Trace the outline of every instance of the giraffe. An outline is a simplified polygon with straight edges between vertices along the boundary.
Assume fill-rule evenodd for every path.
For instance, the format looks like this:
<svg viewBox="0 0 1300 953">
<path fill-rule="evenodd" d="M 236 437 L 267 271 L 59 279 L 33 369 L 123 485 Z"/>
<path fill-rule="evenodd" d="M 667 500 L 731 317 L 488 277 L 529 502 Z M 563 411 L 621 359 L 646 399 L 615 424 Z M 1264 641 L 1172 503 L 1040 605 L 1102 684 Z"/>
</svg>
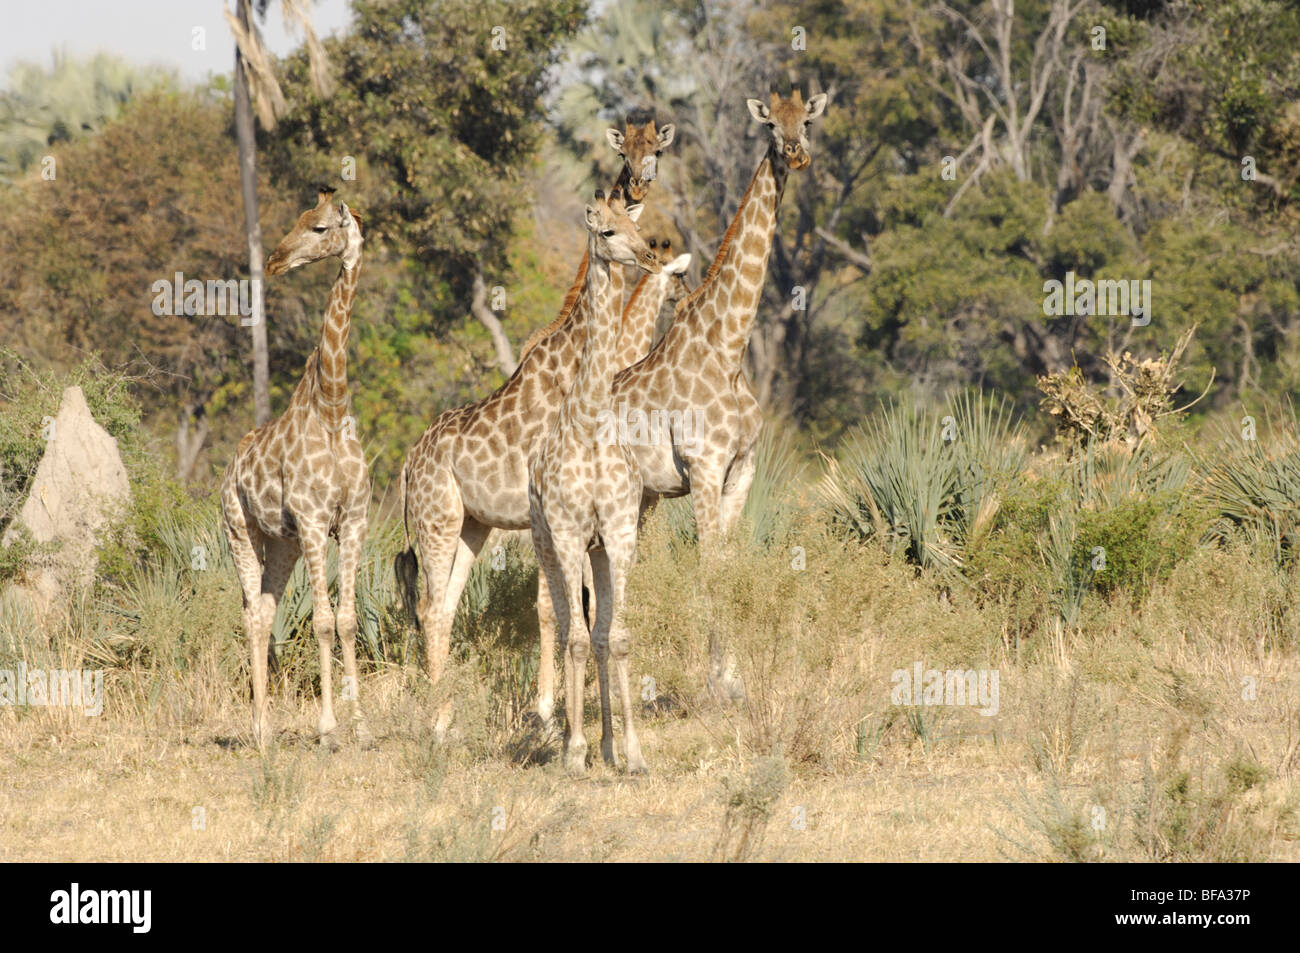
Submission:
<svg viewBox="0 0 1300 953">
<path fill-rule="evenodd" d="M 528 490 L 532 536 L 555 612 L 560 643 L 566 649 L 566 769 L 575 776 L 584 773 L 587 747 L 583 729 L 585 669 L 589 650 L 595 644 L 602 708 L 602 755 L 609 765 L 615 764 L 607 662 L 612 656 L 622 704 L 626 765 L 631 774 L 647 771 L 634 724 L 629 668 L 630 637 L 623 620 L 626 579 L 635 551 L 642 487 L 634 459 L 609 425 L 611 380 L 616 372 L 620 310 L 611 279 L 611 265 L 635 265 L 653 275 L 662 272 L 662 264 L 634 226 L 644 206 L 608 202 L 598 190 L 595 205 L 586 206 L 585 219 L 588 231 L 586 333 L 577 377 L 562 402 L 555 423 L 530 456 Z M 582 614 L 583 559 L 590 547 L 597 606 L 596 623 L 591 633 Z"/>
<path fill-rule="evenodd" d="M 612 395 L 632 407 L 692 411 L 698 428 L 696 448 L 688 448 L 676 434 L 672 445 L 635 446 L 648 497 L 691 495 L 702 549 L 711 549 L 739 516 L 753 476 L 753 452 L 762 418 L 742 368 L 742 361 L 756 317 L 779 210 L 789 170 L 800 170 L 811 164 L 807 129 L 825 110 L 827 95 L 819 94 L 804 102 L 797 88 L 788 100 L 773 91 L 768 105 L 754 98 L 746 102 L 753 118 L 770 129 L 770 142 L 702 284 L 678 306 L 672 326 L 645 359 L 616 374 Z"/>
<path fill-rule="evenodd" d="M 702 556 L 713 558 L 721 537 L 732 528 L 742 511 L 754 473 L 754 450 L 762 425 L 762 414 L 743 371 L 742 360 L 755 320 L 780 205 L 789 169 L 800 170 L 811 164 L 807 127 L 824 112 L 828 96 L 819 93 L 805 103 L 797 87 L 788 100 L 773 91 L 768 104 L 754 98 L 746 101 L 752 117 L 770 130 L 770 141 L 711 266 L 700 286 L 678 305 L 672 325 L 644 359 L 617 373 L 612 386 L 611 405 L 648 415 L 655 410 L 676 414 L 693 426 L 688 440 L 683 428 L 675 429 L 671 441 L 641 442 L 632 446 L 644 485 L 643 508 L 662 497 L 691 496 Z M 731 698 L 739 697 L 741 689 L 715 635 L 710 636 L 711 684 Z M 544 652 L 540 662 L 539 683 L 553 680 L 553 662 Z"/>
<path fill-rule="evenodd" d="M 356 431 L 347 384 L 346 347 L 359 274 L 363 242 L 359 218 L 346 204 L 332 202 L 333 188 L 321 187 L 316 207 L 302 213 L 296 224 L 268 258 L 266 273 L 272 277 L 313 261 L 338 255 L 342 264 L 331 291 L 319 345 L 308 358 L 303 375 L 283 415 L 243 437 L 220 487 L 223 521 L 242 587 L 244 630 L 249 641 L 253 696 L 252 726 L 254 743 L 260 748 L 267 740 L 267 669 L 269 637 L 278 601 L 300 554 L 305 558 L 313 596 L 313 626 L 320 652 L 321 704 L 318 732 L 321 743 L 336 746 L 331 673 L 331 658 L 336 624 L 343 650 L 344 700 L 352 700 L 352 725 L 359 742 L 369 741 L 357 696 L 355 581 L 366 527 L 370 487 L 368 470 Z M 326 572 L 327 540 L 332 533 L 338 539 L 338 609 L 331 609 Z"/>
<path fill-rule="evenodd" d="M 639 203 L 644 201 L 657 174 L 658 159 L 675 138 L 675 125 L 667 124 L 657 130 L 653 114 L 647 110 L 634 110 L 627 115 L 623 133 L 612 127 L 606 130 L 606 140 L 623 160 L 618 177 L 612 189 Z M 525 342 L 520 351 L 520 361 L 542 339 L 566 323 L 585 281 L 588 259 L 585 253 L 559 314 L 551 323 L 536 330 Z M 612 269 L 616 300 L 621 302 L 625 289 L 623 268 Z"/>
<path fill-rule="evenodd" d="M 649 246 L 663 266 L 661 272 L 644 274 L 635 287 L 623 311 L 614 365 L 620 369 L 631 366 L 647 354 L 652 344 L 659 312 L 665 301 L 677 301 L 689 294 L 690 289 L 684 276 L 693 257 L 688 253 L 673 258 L 671 251 L 671 239 L 650 239 Z"/>
<path fill-rule="evenodd" d="M 556 320 L 534 332 L 522 349 L 516 372 L 494 393 L 476 402 L 440 413 L 407 454 L 399 477 L 399 497 L 407 543 L 394 562 L 407 614 L 418 622 L 424 641 L 426 675 L 436 685 L 445 666 L 456 609 L 473 563 L 492 529 L 528 529 L 527 460 L 535 442 L 549 431 L 576 373 L 586 333 L 588 256 L 586 252 Z M 655 131 L 653 120 L 634 122 L 629 119 L 623 133 L 609 129 L 610 144 L 616 142 L 624 161 L 618 180 L 646 195 L 651 181 L 632 170 L 651 168 L 646 159 L 656 156 L 672 142 L 676 131 L 670 123 Z M 543 655 L 553 656 L 556 624 L 546 581 L 539 573 L 538 604 Z M 551 676 L 538 687 L 538 714 L 548 733 L 553 723 L 554 691 L 553 664 L 542 668 Z M 610 268 L 614 300 L 622 300 L 623 266 Z M 451 707 L 442 705 L 435 724 L 436 735 L 444 735 Z M 421 564 L 425 583 L 423 596 L 417 590 Z M 623 202 L 620 189 L 611 190 L 611 202 Z M 647 318 L 651 336 L 657 307 Z"/>
</svg>

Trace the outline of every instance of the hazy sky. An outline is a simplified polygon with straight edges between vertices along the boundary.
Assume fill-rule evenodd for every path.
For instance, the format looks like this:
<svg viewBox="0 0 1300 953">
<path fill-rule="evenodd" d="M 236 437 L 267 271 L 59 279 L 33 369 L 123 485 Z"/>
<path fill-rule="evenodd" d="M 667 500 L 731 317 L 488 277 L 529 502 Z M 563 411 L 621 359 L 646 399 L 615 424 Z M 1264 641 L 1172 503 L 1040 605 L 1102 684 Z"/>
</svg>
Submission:
<svg viewBox="0 0 1300 953">
<path fill-rule="evenodd" d="M 78 57 L 106 50 L 138 64 L 159 64 L 175 68 L 183 80 L 200 80 L 210 73 L 228 72 L 232 68 L 234 42 L 222 13 L 223 5 L 233 10 L 233 0 L 39 0 L 35 2 L 12 0 L 6 4 L 5 25 L 0 31 L 0 74 L 6 75 L 16 61 L 29 60 L 48 66 L 52 51 L 58 48 Z M 312 0 L 312 16 L 315 29 L 321 37 L 340 31 L 351 17 L 348 0 Z M 301 44 L 301 32 L 287 33 L 278 2 L 271 4 L 262 30 L 267 43 L 275 53 L 281 56 Z M 192 49 L 195 28 L 203 28 L 206 50 Z"/>
</svg>

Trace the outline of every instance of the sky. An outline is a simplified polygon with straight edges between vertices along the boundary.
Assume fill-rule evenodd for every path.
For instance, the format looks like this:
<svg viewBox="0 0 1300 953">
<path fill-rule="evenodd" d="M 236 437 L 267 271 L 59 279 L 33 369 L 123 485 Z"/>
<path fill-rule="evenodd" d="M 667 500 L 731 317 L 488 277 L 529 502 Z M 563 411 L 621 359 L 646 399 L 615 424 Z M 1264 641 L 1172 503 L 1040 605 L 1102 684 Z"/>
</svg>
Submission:
<svg viewBox="0 0 1300 953">
<path fill-rule="evenodd" d="M 19 61 L 33 61 L 48 67 L 55 49 L 79 58 L 103 51 L 140 65 L 157 64 L 173 68 L 183 81 L 201 81 L 211 73 L 229 72 L 233 65 L 234 42 L 222 13 L 222 6 L 234 9 L 233 0 L 43 0 L 33 3 L 14 0 L 6 4 L 5 27 L 0 30 L 0 76 L 7 76 L 10 68 Z M 348 0 L 311 0 L 313 25 L 320 37 L 341 32 L 351 17 Z M 278 3 L 273 2 L 261 27 L 268 46 L 278 55 L 284 55 L 302 43 L 301 32 L 287 32 Z M 203 49 L 196 49 L 196 30 L 202 30 Z"/>
</svg>

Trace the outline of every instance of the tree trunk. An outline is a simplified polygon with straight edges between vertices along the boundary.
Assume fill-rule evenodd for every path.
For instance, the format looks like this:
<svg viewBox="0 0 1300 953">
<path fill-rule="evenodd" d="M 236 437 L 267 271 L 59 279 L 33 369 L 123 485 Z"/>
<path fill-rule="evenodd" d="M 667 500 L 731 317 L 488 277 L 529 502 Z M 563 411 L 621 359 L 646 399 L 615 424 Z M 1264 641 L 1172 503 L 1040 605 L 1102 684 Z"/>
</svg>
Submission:
<svg viewBox="0 0 1300 953">
<path fill-rule="evenodd" d="M 235 117 L 241 185 L 249 259 L 249 275 L 251 290 L 252 314 L 241 320 L 251 323 L 253 354 L 253 386 L 255 426 L 260 426 L 270 420 L 269 389 L 269 364 L 266 325 L 264 318 L 262 287 L 264 257 L 260 230 L 257 191 L 255 130 L 248 85 L 242 58 L 237 47 L 235 65 Z M 245 29 L 251 29 L 249 0 L 238 0 L 238 18 Z"/>
<path fill-rule="evenodd" d="M 509 340 L 500 321 L 487 305 L 487 292 L 485 282 L 480 271 L 474 276 L 471 311 L 489 332 L 496 352 L 496 363 L 504 376 L 509 377 L 513 374 L 517 366 Z"/>
<path fill-rule="evenodd" d="M 176 436 L 177 458 L 177 479 L 181 482 L 187 484 L 191 481 L 196 464 L 210 429 L 209 421 L 203 411 L 202 403 L 182 407 Z"/>
</svg>

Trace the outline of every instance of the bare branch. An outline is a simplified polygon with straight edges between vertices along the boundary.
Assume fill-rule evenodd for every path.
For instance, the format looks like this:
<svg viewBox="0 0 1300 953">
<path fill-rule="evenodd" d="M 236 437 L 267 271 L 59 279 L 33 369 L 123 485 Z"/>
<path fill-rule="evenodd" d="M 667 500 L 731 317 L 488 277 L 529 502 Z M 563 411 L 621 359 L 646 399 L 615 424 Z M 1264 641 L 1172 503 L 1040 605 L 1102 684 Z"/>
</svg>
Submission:
<svg viewBox="0 0 1300 953">
<path fill-rule="evenodd" d="M 832 248 L 841 254 L 845 259 L 868 274 L 872 270 L 873 264 L 869 255 L 855 249 L 823 228 L 819 226 L 815 229 L 816 234 Z"/>
<path fill-rule="evenodd" d="M 495 314 L 487 305 L 486 298 L 487 294 L 485 282 L 480 271 L 474 278 L 471 311 L 475 317 L 488 331 L 492 339 L 496 355 L 496 364 L 507 378 L 513 374 L 517 366 L 509 340 L 500 321 Z"/>
</svg>

